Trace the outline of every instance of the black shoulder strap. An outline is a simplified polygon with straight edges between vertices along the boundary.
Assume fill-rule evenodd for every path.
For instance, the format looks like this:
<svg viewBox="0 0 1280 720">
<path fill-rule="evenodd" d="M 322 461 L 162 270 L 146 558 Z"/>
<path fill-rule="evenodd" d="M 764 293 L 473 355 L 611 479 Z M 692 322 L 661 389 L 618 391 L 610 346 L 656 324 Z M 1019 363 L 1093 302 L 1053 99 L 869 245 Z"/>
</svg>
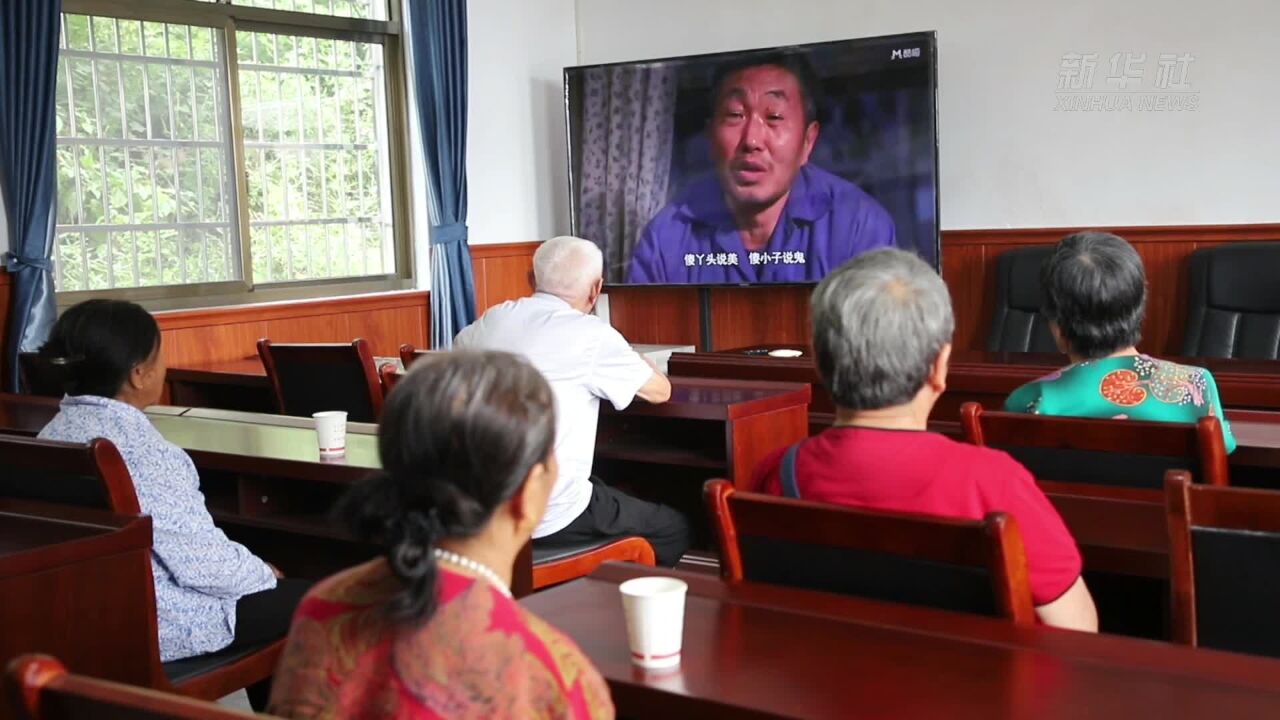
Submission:
<svg viewBox="0 0 1280 720">
<path fill-rule="evenodd" d="M 796 459 L 803 440 L 788 447 L 783 456 L 780 471 L 783 496 L 789 498 L 800 499 L 800 494 L 798 488 L 796 472 Z"/>
</svg>

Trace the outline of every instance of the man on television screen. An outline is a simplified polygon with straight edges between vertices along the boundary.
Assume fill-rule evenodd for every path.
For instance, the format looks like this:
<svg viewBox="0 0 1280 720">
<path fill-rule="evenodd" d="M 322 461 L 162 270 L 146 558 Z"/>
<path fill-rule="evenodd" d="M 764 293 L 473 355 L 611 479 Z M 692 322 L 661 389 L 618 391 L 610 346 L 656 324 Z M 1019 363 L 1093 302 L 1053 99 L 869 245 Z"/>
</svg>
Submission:
<svg viewBox="0 0 1280 720">
<path fill-rule="evenodd" d="M 875 199 L 850 182 L 807 162 L 818 138 L 816 83 L 806 61 L 798 55 L 774 54 L 737 61 L 716 72 L 713 113 L 707 126 L 716 173 L 694 181 L 650 221 L 637 243 L 628 268 L 628 283 L 730 283 L 818 281 L 845 261 L 868 250 L 895 245 L 895 230 L 892 218 Z"/>
</svg>

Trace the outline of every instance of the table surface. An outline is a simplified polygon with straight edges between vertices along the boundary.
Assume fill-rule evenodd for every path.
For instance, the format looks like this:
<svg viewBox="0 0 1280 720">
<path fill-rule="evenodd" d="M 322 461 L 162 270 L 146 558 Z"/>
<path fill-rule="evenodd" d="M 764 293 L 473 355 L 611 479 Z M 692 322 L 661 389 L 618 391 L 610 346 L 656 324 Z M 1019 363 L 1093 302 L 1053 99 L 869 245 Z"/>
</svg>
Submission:
<svg viewBox="0 0 1280 720">
<path fill-rule="evenodd" d="M 1280 712 L 1280 661 L 1110 636 L 1097 636 L 1043 628 L 1020 629 L 989 618 L 748 583 L 729 585 L 704 575 L 609 564 L 589 577 L 521 600 L 526 608 L 572 637 L 609 682 L 621 716 L 690 715 L 715 708 L 798 717 L 1146 717 L 1277 717 Z M 618 584 L 631 577 L 655 574 L 673 575 L 688 582 L 682 665 L 673 672 L 652 674 L 630 664 Z"/>
<path fill-rule="evenodd" d="M 55 398 L 0 393 L 0 432 L 35 435 L 58 413 L 60 400 Z"/>
<path fill-rule="evenodd" d="M 192 454 L 242 456 L 258 460 L 321 464 L 336 468 L 380 469 L 376 435 L 348 433 L 346 455 L 334 458 L 324 458 L 320 456 L 314 428 L 248 421 L 244 418 L 233 420 L 188 416 L 150 415 L 152 423 L 166 439 Z M 267 421 L 278 416 L 258 416 Z"/>
<path fill-rule="evenodd" d="M 320 461 L 309 419 L 234 411 L 156 406 L 148 409 L 148 414 L 162 431 L 175 433 L 170 440 L 187 449 L 255 453 L 292 460 Z M 1227 410 L 1227 414 L 1239 446 L 1231 458 L 1233 463 L 1262 466 L 1280 463 L 1280 412 Z M 57 413 L 58 403 L 55 399 L 18 395 L 0 394 L 0 431 L 34 435 Z M 736 381 L 701 380 L 685 388 L 701 387 L 705 392 L 689 391 L 688 401 L 723 407 L 730 397 L 744 392 L 770 402 L 781 397 L 790 403 L 795 383 L 752 383 L 784 387 L 779 397 L 776 390 L 734 390 L 743 383 Z M 376 443 L 362 440 L 376 436 L 376 425 L 363 423 L 348 423 L 348 457 L 341 463 L 376 468 Z M 642 415 L 658 407 L 636 402 L 627 412 Z M 214 435 L 202 435 L 196 428 L 212 431 Z M 165 419 L 181 417 L 183 422 L 169 422 Z M 233 445 L 222 445 L 229 438 Z"/>
<path fill-rule="evenodd" d="M 177 415 L 188 418 L 196 418 L 263 425 L 314 430 L 314 420 L 310 418 L 208 408 L 183 408 L 171 406 L 151 406 L 146 409 L 147 415 Z M 377 435 L 377 423 L 347 422 L 347 435 Z"/>
<path fill-rule="evenodd" d="M 999 365 L 1011 367 L 1061 367 L 1069 364 L 1068 357 L 1059 353 L 1031 353 L 970 350 L 955 350 L 951 357 L 951 365 Z M 1174 362 L 1208 368 L 1211 372 L 1272 375 L 1280 375 L 1280 361 L 1230 358 L 1195 358 L 1171 356 L 1160 356 Z M 773 362 L 813 365 L 813 349 L 803 345 L 760 345 L 750 347 L 726 349 L 700 355 L 764 357 Z M 799 350 L 804 354 L 794 358 L 775 358 L 767 355 L 767 351 L 782 348 Z"/>
<path fill-rule="evenodd" d="M 120 515 L 101 510 L 64 506 L 24 500 L 0 499 L 0 577 L 14 575 L 31 570 L 33 565 L 63 562 L 76 559 L 88 550 L 106 553 L 134 547 L 150 547 L 151 539 L 149 517 Z"/>
<path fill-rule="evenodd" d="M 1066 356 L 1054 353 L 1019 353 L 964 350 L 952 352 L 951 366 L 1002 366 L 1015 370 L 1019 368 L 1056 368 L 1069 364 Z M 1280 361 L 1255 360 L 1226 358 L 1186 358 L 1161 356 L 1168 360 L 1207 368 L 1215 374 L 1280 375 Z M 237 360 L 174 366 L 168 370 L 184 378 L 197 378 L 203 376 L 234 375 L 266 377 L 259 357 L 254 356 Z M 800 349 L 804 354 L 795 358 L 776 358 L 761 354 L 752 357 L 765 357 L 772 363 L 813 366 L 812 351 L 809 347 L 787 346 L 760 346 L 756 348 L 743 348 L 697 354 L 706 357 L 743 356 L 747 350 L 761 349 L 790 348 Z M 381 361 L 393 361 L 395 358 L 377 358 Z"/>
<path fill-rule="evenodd" d="M 76 522 L 68 522 L 0 512 L 0 560 L 11 555 L 54 544 L 64 543 L 105 534 L 111 532 L 115 529 Z"/>
<path fill-rule="evenodd" d="M 673 390 L 671 400 L 658 406 L 638 401 L 631 404 L 625 412 L 630 415 L 703 419 L 734 419 L 810 402 L 811 389 L 806 384 L 772 382 L 672 377 Z M 170 381 L 226 384 L 240 378 L 248 385 L 260 384 L 265 372 L 259 359 L 255 357 L 231 361 L 173 366 L 168 369 Z M 606 407 L 605 413 L 613 409 Z"/>
<path fill-rule="evenodd" d="M 807 384 L 764 381 L 671 377 L 672 394 L 668 403 L 652 404 L 638 400 L 630 404 L 622 413 L 631 416 L 724 420 L 732 420 L 797 406 L 808 406 L 812 390 Z M 601 402 L 602 414 L 617 413 L 608 402 Z"/>
</svg>

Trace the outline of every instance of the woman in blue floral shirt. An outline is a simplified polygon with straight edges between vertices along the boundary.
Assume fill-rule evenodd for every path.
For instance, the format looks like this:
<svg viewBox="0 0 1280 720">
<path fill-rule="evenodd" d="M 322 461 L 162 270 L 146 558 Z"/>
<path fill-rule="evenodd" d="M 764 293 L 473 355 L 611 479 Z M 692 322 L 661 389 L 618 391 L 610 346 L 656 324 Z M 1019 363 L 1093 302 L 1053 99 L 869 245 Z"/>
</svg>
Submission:
<svg viewBox="0 0 1280 720">
<path fill-rule="evenodd" d="M 285 635 L 295 606 L 310 584 L 301 580 L 279 580 L 280 572 L 217 529 L 206 507 L 195 466 L 184 450 L 169 442 L 154 428 L 142 410 L 160 399 L 166 371 L 158 325 L 146 310 L 133 303 L 110 300 L 90 300 L 67 310 L 57 322 L 40 355 L 67 365 L 68 386 L 58 414 L 40 433 L 40 438 L 80 443 L 102 436 L 116 445 L 130 471 L 142 511 L 153 518 L 152 570 L 157 607 L 161 660 L 169 661 L 217 651 L 233 645 L 253 645 Z"/>
</svg>

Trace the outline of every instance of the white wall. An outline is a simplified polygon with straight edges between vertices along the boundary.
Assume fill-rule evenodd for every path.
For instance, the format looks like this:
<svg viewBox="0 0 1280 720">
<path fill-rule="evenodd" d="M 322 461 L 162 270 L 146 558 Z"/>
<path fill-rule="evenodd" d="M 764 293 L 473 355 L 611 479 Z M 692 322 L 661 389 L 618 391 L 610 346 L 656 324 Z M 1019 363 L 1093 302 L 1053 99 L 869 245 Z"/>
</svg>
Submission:
<svg viewBox="0 0 1280 720">
<path fill-rule="evenodd" d="M 531 241 L 569 231 L 562 69 L 576 62 L 576 32 L 574 0 L 474 0 L 468 7 L 469 61 L 468 187 L 469 197 L 469 242 L 473 244 Z"/>
<path fill-rule="evenodd" d="M 645 0 L 580 0 L 577 9 L 579 61 L 585 64 L 929 30 L 938 30 L 942 224 L 945 229 L 1105 225 L 1280 222 L 1280 113 L 1273 34 L 1280 21 L 1280 4 L 1274 0 L 1195 2 L 1191 0 L 1076 0 L 1069 2 L 990 0 Z M 1188 82 L 1201 94 L 1195 112 L 1064 112 L 1053 109 L 1062 57 L 1067 52 L 1099 52 L 1093 88 L 1107 91 L 1110 54 L 1129 51 L 1147 53 L 1146 88 L 1153 81 L 1160 53 L 1192 53 Z"/>
</svg>

